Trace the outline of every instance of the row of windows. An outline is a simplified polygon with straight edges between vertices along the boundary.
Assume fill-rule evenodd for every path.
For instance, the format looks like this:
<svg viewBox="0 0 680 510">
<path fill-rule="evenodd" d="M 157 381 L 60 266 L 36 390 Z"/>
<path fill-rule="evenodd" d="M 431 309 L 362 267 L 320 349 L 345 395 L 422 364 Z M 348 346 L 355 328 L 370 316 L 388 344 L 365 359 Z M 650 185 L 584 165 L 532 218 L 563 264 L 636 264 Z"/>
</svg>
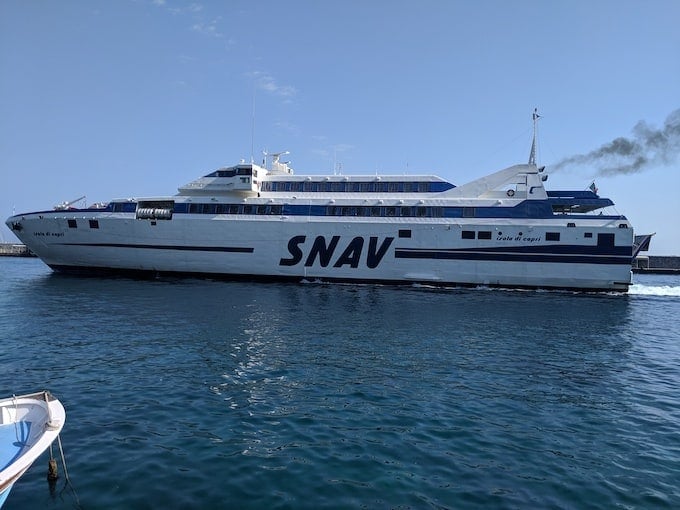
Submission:
<svg viewBox="0 0 680 510">
<path fill-rule="evenodd" d="M 187 212 L 193 214 L 246 214 L 269 215 L 279 215 L 283 214 L 283 205 L 269 205 L 261 204 L 257 205 L 251 204 L 196 204 L 192 203 L 183 211 L 177 211 L 183 206 L 188 204 L 177 204 L 175 207 L 175 212 Z"/>
<path fill-rule="evenodd" d="M 278 204 L 274 205 L 252 204 L 181 203 L 163 202 L 156 203 L 148 202 L 140 202 L 139 207 L 162 207 L 171 209 L 173 213 L 212 214 L 262 214 L 269 215 L 284 214 L 289 215 L 342 216 L 395 217 L 471 218 L 478 217 L 494 218 L 503 217 L 551 217 L 551 213 L 539 209 L 536 204 L 529 203 L 510 208 L 494 207 L 482 208 L 466 207 L 396 206 L 337 206 Z M 110 205 L 112 212 L 137 212 L 137 204 L 133 202 L 115 202 Z M 571 223 L 567 226 L 576 226 Z"/>
<path fill-rule="evenodd" d="M 337 216 L 370 217 L 442 217 L 443 207 L 407 206 L 334 206 L 314 206 L 314 215 Z M 188 204 L 188 208 L 182 208 L 185 204 L 176 204 L 174 212 L 187 212 L 193 214 L 235 214 L 274 215 L 289 214 L 288 205 L 274 204 L 276 205 L 262 204 L 193 204 Z"/>
<path fill-rule="evenodd" d="M 169 209 L 174 214 L 190 213 L 199 214 L 281 214 L 295 216 L 390 216 L 448 218 L 550 218 L 554 217 L 548 203 L 541 201 L 528 201 L 512 207 L 463 207 L 389 206 L 350 206 L 295 204 L 277 204 L 273 205 L 257 204 L 176 203 L 170 201 L 147 201 L 133 202 L 111 202 L 105 210 L 120 213 L 135 213 L 140 207 Z M 621 220 L 626 218 L 620 216 L 598 216 L 599 219 Z M 576 223 L 568 222 L 567 227 L 575 227 Z M 627 224 L 621 223 L 619 228 L 627 228 Z"/>
<path fill-rule="evenodd" d="M 381 217 L 442 217 L 442 207 L 406 206 L 328 206 L 326 209 L 326 216 L 358 216 Z"/>
<path fill-rule="evenodd" d="M 340 193 L 353 192 L 378 193 L 416 193 L 439 192 L 444 191 L 453 187 L 450 183 L 442 182 L 368 182 L 324 181 L 320 182 L 310 181 L 266 181 L 262 183 L 261 191 L 284 192 L 336 192 Z"/>
<path fill-rule="evenodd" d="M 162 203 L 163 207 L 172 208 L 173 213 L 212 214 L 271 214 L 335 216 L 401 217 L 473 217 L 478 216 L 474 207 L 440 207 L 406 206 L 311 206 L 284 204 L 267 205 L 263 204 L 242 204 L 184 203 L 170 204 Z M 112 212 L 136 212 L 137 204 L 133 202 L 115 202 L 110 205 Z M 153 204 L 145 202 L 140 202 L 140 206 L 152 206 Z M 498 212 L 497 208 L 494 212 Z"/>
<path fill-rule="evenodd" d="M 257 178 L 257 171 L 252 169 L 249 167 L 232 167 L 234 168 L 223 169 L 217 170 L 205 176 L 206 177 L 233 177 L 237 175 L 252 175 Z"/>
</svg>

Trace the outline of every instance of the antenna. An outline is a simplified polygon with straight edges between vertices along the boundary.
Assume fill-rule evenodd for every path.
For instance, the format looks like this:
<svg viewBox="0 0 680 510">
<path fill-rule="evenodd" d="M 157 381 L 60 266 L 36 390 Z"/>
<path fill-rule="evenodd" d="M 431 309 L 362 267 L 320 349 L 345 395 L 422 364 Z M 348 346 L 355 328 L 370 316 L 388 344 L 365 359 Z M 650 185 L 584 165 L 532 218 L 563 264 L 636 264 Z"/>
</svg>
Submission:
<svg viewBox="0 0 680 510">
<path fill-rule="evenodd" d="M 540 116 L 537 112 L 537 108 L 535 108 L 532 115 L 533 125 L 533 133 L 532 144 L 528 164 L 536 166 L 536 151 L 537 129 L 537 123 Z"/>
</svg>

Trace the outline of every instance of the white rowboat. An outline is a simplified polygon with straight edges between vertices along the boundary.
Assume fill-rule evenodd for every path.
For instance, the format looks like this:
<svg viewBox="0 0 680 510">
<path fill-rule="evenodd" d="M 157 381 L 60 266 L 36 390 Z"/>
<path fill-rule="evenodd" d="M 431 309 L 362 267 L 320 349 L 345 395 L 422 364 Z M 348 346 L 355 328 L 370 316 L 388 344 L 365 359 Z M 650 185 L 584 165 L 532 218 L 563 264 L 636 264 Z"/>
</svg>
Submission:
<svg viewBox="0 0 680 510">
<path fill-rule="evenodd" d="M 65 411 L 61 403 L 47 391 L 37 393 L 0 399 L 0 507 L 2 507 L 14 484 L 28 469 L 33 463 L 57 438 L 65 422 Z"/>
</svg>

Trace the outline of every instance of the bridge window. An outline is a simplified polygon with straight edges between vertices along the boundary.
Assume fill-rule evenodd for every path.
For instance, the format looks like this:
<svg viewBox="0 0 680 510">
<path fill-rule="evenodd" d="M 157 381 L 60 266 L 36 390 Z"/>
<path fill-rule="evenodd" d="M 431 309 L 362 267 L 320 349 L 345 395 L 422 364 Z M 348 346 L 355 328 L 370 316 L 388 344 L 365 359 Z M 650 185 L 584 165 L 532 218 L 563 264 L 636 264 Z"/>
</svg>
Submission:
<svg viewBox="0 0 680 510">
<path fill-rule="evenodd" d="M 462 216 L 465 217 L 475 217 L 475 208 L 473 207 L 464 207 L 463 210 Z"/>
</svg>

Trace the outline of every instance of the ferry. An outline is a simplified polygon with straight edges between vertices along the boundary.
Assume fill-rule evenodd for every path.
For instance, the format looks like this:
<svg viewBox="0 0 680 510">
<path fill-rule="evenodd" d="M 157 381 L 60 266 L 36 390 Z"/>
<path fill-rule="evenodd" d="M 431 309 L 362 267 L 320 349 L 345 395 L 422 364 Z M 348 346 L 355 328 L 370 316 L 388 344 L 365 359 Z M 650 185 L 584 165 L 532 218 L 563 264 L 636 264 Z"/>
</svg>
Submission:
<svg viewBox="0 0 680 510">
<path fill-rule="evenodd" d="M 631 283 L 631 267 L 635 252 L 633 228 L 626 217 L 615 212 L 611 199 L 599 196 L 595 188 L 573 191 L 549 191 L 544 187 L 548 176 L 535 162 L 535 132 L 528 163 L 515 165 L 459 186 L 434 175 L 297 175 L 283 158 L 288 152 L 266 154 L 262 165 L 243 162 L 211 172 L 178 188 L 177 195 L 118 199 L 80 208 L 64 202 L 53 209 L 13 215 L 5 223 L 24 244 L 55 271 L 82 274 L 112 273 L 190 276 L 255 280 L 328 281 L 432 284 L 446 286 L 479 286 L 625 292 Z"/>
</svg>

